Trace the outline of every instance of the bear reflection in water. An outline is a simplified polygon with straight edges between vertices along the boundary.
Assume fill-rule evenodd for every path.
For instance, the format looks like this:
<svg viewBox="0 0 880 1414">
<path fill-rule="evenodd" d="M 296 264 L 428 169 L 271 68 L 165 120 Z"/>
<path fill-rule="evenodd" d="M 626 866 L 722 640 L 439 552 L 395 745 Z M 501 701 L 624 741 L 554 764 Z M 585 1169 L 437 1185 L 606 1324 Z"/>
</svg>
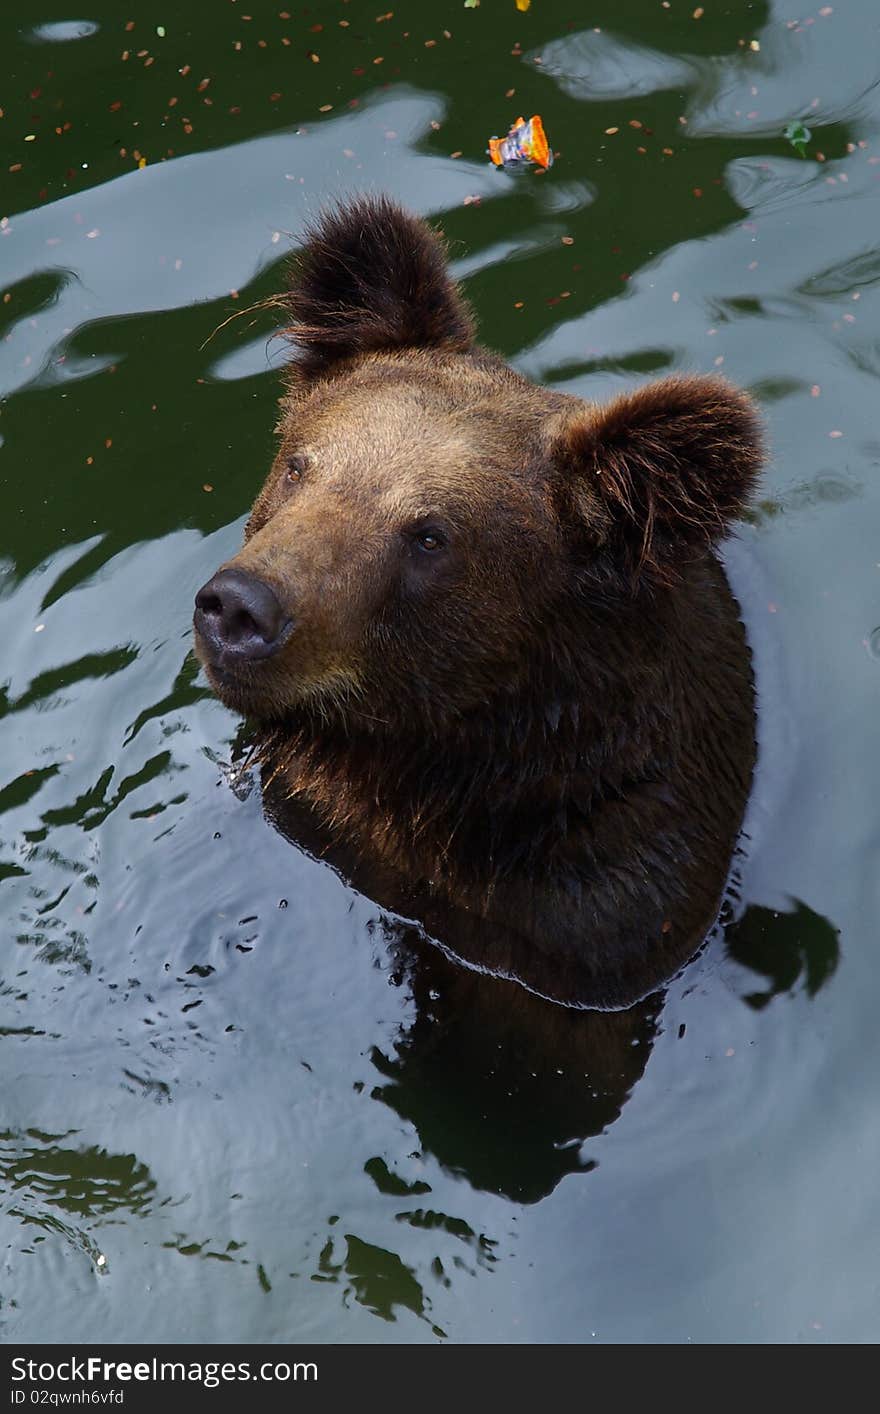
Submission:
<svg viewBox="0 0 880 1414">
<path fill-rule="evenodd" d="M 612 1120 L 646 1061 L 656 1010 L 650 998 L 695 952 L 716 920 L 751 781 L 755 752 L 752 673 L 743 624 L 714 549 L 750 498 L 762 462 L 758 421 L 749 397 L 718 378 L 670 376 L 599 406 L 533 384 L 475 342 L 472 318 L 449 274 L 441 241 L 424 223 L 379 197 L 325 213 L 298 253 L 286 297 L 292 356 L 281 403 L 278 453 L 248 521 L 244 547 L 197 593 L 195 649 L 219 698 L 257 724 L 267 809 L 302 822 L 286 831 L 341 868 L 363 892 L 419 923 L 466 967 L 423 948 L 414 976 L 426 1084 L 432 1083 L 431 1045 L 460 1056 L 462 1092 L 477 1049 L 519 1088 L 550 1069 L 584 1077 L 580 1099 L 596 1096 L 589 1133 Z M 541 1120 L 562 1144 L 585 1130 L 554 1105 L 542 1084 Z"/>
<path fill-rule="evenodd" d="M 371 1059 L 381 1078 L 372 1094 L 417 1129 L 421 1149 L 477 1187 L 529 1204 L 546 1197 L 566 1174 L 589 1171 L 595 1165 L 582 1144 L 613 1124 L 646 1066 L 665 1000 L 661 990 L 623 1010 L 603 1011 L 562 1006 L 531 993 L 520 984 L 467 967 L 425 938 L 425 931 L 383 914 L 377 928 L 381 950 L 390 960 L 390 983 L 403 989 L 414 1005 L 413 1021 L 401 1028 L 390 1050 L 373 1049 Z M 262 795 L 266 819 L 294 845 L 324 859 L 369 897 L 420 921 L 431 915 L 431 900 L 394 886 L 337 849 L 330 849 L 302 807 L 269 786 Z M 479 922 L 470 921 L 466 942 L 450 922 L 441 930 L 434 916 L 435 935 L 460 955 L 479 956 Z"/>
</svg>

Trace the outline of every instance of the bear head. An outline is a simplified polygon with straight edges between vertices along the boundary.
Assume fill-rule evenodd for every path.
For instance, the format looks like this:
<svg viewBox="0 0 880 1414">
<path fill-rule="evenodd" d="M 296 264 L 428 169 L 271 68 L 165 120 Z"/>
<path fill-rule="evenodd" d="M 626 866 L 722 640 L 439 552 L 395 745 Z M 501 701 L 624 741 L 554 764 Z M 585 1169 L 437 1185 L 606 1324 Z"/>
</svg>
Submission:
<svg viewBox="0 0 880 1414">
<path fill-rule="evenodd" d="M 338 713 L 361 724 L 438 726 L 521 684 L 550 645 L 558 660 L 591 649 L 582 609 L 600 603 L 603 634 L 611 606 L 673 593 L 688 565 L 708 553 L 746 503 L 761 462 L 758 426 L 751 400 L 718 377 L 672 376 L 649 384 L 602 407 L 536 386 L 475 344 L 472 316 L 448 272 L 444 245 L 430 227 L 384 198 L 354 200 L 321 217 L 295 259 L 286 302 L 295 354 L 287 370 L 276 457 L 247 524 L 244 547 L 199 591 L 195 617 L 196 647 L 215 692 L 231 707 L 263 723 Z M 575 617 L 578 643 L 559 630 Z"/>
</svg>

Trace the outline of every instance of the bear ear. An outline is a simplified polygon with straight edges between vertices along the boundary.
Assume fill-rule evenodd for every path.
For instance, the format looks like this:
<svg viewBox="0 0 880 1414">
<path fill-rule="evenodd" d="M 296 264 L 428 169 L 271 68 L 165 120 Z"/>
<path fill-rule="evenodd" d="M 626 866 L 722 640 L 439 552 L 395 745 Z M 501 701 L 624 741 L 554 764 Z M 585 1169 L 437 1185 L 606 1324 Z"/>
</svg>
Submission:
<svg viewBox="0 0 880 1414">
<path fill-rule="evenodd" d="M 337 362 L 373 352 L 422 347 L 451 352 L 464 352 L 473 344 L 474 332 L 470 311 L 448 273 L 446 249 L 440 237 L 428 225 L 384 197 L 354 199 L 324 213 L 307 231 L 305 243 L 293 260 L 289 293 L 284 300 L 292 323 L 287 336 L 301 348 L 293 370 L 306 378 L 323 375 Z"/>
<path fill-rule="evenodd" d="M 560 415 L 551 436 L 554 458 L 564 469 L 565 484 L 574 497 L 576 511 L 602 543 L 617 552 L 634 579 L 645 571 L 661 582 L 675 582 L 677 565 L 717 541 L 747 504 L 759 474 L 763 454 L 760 421 L 752 399 L 719 377 L 673 376 L 621 396 L 604 407 L 582 406 Z"/>
</svg>

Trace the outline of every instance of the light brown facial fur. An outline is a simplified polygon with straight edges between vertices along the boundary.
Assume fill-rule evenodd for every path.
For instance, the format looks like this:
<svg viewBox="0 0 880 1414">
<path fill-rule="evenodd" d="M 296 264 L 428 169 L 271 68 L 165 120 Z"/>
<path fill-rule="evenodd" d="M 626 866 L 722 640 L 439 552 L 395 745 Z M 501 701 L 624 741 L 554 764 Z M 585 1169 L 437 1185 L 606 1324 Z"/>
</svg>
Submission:
<svg viewBox="0 0 880 1414">
<path fill-rule="evenodd" d="M 401 689 L 389 645 L 397 637 L 406 675 L 405 700 L 442 690 L 451 710 L 462 712 L 497 686 L 498 676 L 520 671 L 522 650 L 544 599 L 547 564 L 558 558 L 560 535 L 543 460 L 542 427 L 548 413 L 543 398 L 531 410 L 521 390 L 499 386 L 498 376 L 476 374 L 471 361 L 448 359 L 446 366 L 372 356 L 366 367 L 282 404 L 279 451 L 247 525 L 245 546 L 228 564 L 271 586 L 293 628 L 279 652 L 230 676 L 216 675 L 216 689 L 231 705 L 260 719 L 277 719 L 304 703 L 333 705 L 373 717 L 397 711 Z"/>
</svg>

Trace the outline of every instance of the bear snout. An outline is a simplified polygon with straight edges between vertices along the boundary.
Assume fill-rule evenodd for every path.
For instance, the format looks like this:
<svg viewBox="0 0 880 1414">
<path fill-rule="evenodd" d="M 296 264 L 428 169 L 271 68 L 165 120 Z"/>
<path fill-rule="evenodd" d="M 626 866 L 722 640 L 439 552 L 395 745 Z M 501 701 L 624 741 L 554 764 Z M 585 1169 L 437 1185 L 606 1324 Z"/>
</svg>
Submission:
<svg viewBox="0 0 880 1414">
<path fill-rule="evenodd" d="M 287 638 L 291 622 L 270 586 L 247 571 L 229 568 L 218 571 L 196 594 L 194 621 L 195 630 L 209 657 L 250 661 L 270 657 Z"/>
</svg>

